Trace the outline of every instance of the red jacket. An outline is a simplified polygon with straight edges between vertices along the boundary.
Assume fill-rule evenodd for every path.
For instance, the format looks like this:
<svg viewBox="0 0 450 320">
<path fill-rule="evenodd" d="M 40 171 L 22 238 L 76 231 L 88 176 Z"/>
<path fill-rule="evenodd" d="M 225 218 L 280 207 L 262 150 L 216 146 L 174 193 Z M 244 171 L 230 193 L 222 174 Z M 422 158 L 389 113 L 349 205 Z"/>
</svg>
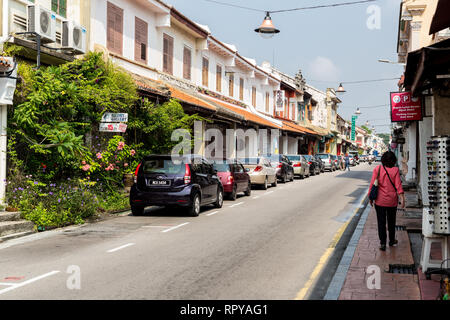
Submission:
<svg viewBox="0 0 450 320">
<path fill-rule="evenodd" d="M 404 193 L 401 182 L 400 175 L 398 167 L 393 167 L 391 168 L 385 167 L 390 177 L 392 182 L 395 186 L 398 192 L 396 192 L 387 175 L 385 170 L 382 165 L 378 165 L 373 171 L 372 177 L 369 189 L 369 195 L 370 191 L 379 171 L 378 184 L 378 195 L 376 200 L 374 201 L 376 205 L 386 207 L 397 207 L 398 203 L 398 194 Z"/>
</svg>

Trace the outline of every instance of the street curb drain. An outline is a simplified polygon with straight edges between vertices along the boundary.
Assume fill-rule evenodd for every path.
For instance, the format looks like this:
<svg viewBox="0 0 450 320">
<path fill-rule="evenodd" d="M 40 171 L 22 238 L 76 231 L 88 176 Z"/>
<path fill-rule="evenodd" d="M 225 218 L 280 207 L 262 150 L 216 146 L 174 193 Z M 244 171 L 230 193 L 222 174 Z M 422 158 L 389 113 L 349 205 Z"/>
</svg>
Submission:
<svg viewBox="0 0 450 320">
<path fill-rule="evenodd" d="M 416 268 L 414 264 L 389 264 L 389 269 L 387 272 L 387 273 L 398 274 L 417 274 L 417 272 Z"/>
</svg>

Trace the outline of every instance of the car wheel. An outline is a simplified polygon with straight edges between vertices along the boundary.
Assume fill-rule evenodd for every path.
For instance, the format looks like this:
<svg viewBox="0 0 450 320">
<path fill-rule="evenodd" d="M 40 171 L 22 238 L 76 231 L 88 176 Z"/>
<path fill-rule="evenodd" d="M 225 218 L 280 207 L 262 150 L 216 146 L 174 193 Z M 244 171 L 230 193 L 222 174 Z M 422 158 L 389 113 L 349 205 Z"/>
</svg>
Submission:
<svg viewBox="0 0 450 320">
<path fill-rule="evenodd" d="M 264 183 L 262 186 L 262 189 L 265 190 L 267 190 L 268 186 L 268 179 L 266 175 Z"/>
<path fill-rule="evenodd" d="M 132 215 L 135 216 L 142 216 L 144 213 L 144 209 L 146 209 L 142 206 L 136 206 L 132 205 L 131 207 Z"/>
<path fill-rule="evenodd" d="M 237 197 L 237 186 L 235 185 L 233 186 L 233 190 L 229 195 L 229 199 L 233 201 L 235 201 Z"/>
<path fill-rule="evenodd" d="M 282 183 L 286 183 L 287 181 L 287 173 L 284 173 L 282 180 Z"/>
<path fill-rule="evenodd" d="M 198 216 L 200 212 L 200 203 L 201 199 L 199 194 L 197 193 L 196 193 L 193 198 L 192 203 L 190 207 L 188 207 L 188 214 L 191 216 Z"/>
<path fill-rule="evenodd" d="M 290 181 L 293 182 L 295 178 L 294 172 L 293 174 L 292 172 Z"/>
<path fill-rule="evenodd" d="M 276 176 L 275 175 L 274 182 L 272 185 L 272 187 L 276 187 L 278 182 L 278 180 Z"/>
<path fill-rule="evenodd" d="M 248 187 L 246 191 L 243 193 L 247 196 L 250 196 L 251 194 L 251 184 L 249 180 L 248 185 Z"/>
<path fill-rule="evenodd" d="M 214 204 L 216 208 L 222 208 L 223 204 L 223 191 L 220 187 L 217 194 L 217 199 L 215 203 Z"/>
</svg>

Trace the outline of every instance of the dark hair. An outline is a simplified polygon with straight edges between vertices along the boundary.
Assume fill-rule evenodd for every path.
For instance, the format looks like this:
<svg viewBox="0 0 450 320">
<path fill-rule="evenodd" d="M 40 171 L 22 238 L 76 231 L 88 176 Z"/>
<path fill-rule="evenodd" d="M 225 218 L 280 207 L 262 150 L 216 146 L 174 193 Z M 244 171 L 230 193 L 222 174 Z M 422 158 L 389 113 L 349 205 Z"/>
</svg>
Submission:
<svg viewBox="0 0 450 320">
<path fill-rule="evenodd" d="M 395 155 L 392 151 L 388 151 L 384 153 L 381 158 L 381 161 L 383 165 L 389 168 L 391 168 L 395 166 L 397 162 L 397 159 Z"/>
</svg>

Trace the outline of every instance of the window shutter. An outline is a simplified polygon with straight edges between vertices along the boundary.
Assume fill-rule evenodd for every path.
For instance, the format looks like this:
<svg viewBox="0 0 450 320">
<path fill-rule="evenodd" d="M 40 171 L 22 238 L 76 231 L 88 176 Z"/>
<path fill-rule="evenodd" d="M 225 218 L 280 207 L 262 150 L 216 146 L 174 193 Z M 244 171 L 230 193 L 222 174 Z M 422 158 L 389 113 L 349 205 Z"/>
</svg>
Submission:
<svg viewBox="0 0 450 320">
<path fill-rule="evenodd" d="M 219 65 L 217 65 L 216 70 L 216 91 L 221 92 L 221 88 L 222 72 L 222 67 Z"/>
<path fill-rule="evenodd" d="M 202 82 L 203 86 L 208 87 L 208 83 L 209 63 L 208 59 L 204 58 L 203 57 L 202 70 Z"/>
<path fill-rule="evenodd" d="M 234 96 L 234 75 L 232 74 L 230 74 L 229 79 L 229 96 L 232 97 Z"/>
<path fill-rule="evenodd" d="M 270 95 L 267 91 L 266 93 L 265 109 L 265 110 L 268 114 L 270 110 L 269 98 L 270 100 Z"/>
<path fill-rule="evenodd" d="M 252 88 L 252 104 L 255 108 L 256 106 L 256 88 L 254 85 Z"/>
<path fill-rule="evenodd" d="M 244 99 L 244 79 L 242 78 L 240 78 L 240 88 L 239 97 L 242 102 Z"/>
<path fill-rule="evenodd" d="M 138 61 L 146 63 L 147 61 L 148 29 L 148 24 L 144 21 L 137 17 L 135 17 L 135 60 Z"/>
<path fill-rule="evenodd" d="M 183 59 L 183 78 L 189 80 L 191 79 L 191 51 L 189 48 L 185 47 L 184 46 Z"/>
<path fill-rule="evenodd" d="M 172 75 L 173 71 L 173 38 L 165 34 L 163 36 L 163 71 Z"/>
<path fill-rule="evenodd" d="M 107 2 L 107 48 L 111 51 L 118 54 L 122 55 L 123 45 L 123 9 L 120 8 L 109 2 Z"/>
</svg>

